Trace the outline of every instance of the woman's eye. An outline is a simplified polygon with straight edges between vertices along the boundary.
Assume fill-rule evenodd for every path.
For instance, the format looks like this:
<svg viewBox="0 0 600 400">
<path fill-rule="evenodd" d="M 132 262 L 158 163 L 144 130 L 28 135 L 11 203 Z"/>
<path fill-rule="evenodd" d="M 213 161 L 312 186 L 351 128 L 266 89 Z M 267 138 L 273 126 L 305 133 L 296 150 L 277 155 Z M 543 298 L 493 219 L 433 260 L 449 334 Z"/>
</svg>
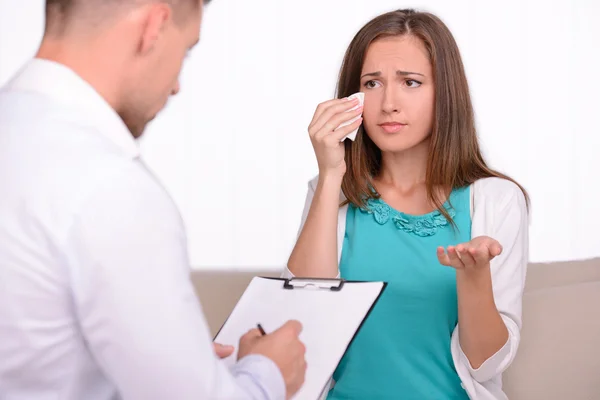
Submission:
<svg viewBox="0 0 600 400">
<path fill-rule="evenodd" d="M 365 86 L 366 88 L 371 89 L 377 87 L 378 82 L 373 80 L 365 82 Z"/>
<path fill-rule="evenodd" d="M 415 80 L 409 79 L 410 80 L 406 80 L 406 82 L 407 86 L 412 88 L 419 87 L 421 84 L 421 82 Z"/>
</svg>

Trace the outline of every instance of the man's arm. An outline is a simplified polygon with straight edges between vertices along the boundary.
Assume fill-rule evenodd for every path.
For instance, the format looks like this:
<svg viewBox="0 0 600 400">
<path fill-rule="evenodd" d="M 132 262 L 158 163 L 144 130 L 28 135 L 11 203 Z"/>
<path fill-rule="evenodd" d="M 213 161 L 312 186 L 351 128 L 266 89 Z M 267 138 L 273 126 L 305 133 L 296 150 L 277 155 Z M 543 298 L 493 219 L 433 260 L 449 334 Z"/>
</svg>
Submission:
<svg viewBox="0 0 600 400">
<path fill-rule="evenodd" d="M 76 217 L 67 239 L 67 248 L 71 249 L 68 264 L 71 272 L 75 306 L 83 333 L 91 351 L 108 378 L 115 384 L 124 399 L 247 399 L 285 399 L 286 388 L 281 374 L 274 362 L 260 355 L 251 355 L 230 371 L 215 356 L 208 328 L 189 278 L 186 238 L 180 217 L 172 201 L 159 184 L 138 164 L 133 164 L 106 180 L 89 198 Z"/>
</svg>

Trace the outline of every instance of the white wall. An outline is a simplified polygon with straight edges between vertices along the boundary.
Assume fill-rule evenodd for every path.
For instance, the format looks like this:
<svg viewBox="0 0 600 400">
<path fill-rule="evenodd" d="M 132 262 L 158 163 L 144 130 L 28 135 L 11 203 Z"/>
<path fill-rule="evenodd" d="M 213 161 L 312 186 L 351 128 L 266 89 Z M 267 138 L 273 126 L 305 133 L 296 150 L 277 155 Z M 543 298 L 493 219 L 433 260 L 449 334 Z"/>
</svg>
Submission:
<svg viewBox="0 0 600 400">
<path fill-rule="evenodd" d="M 343 52 L 356 31 L 371 18 L 380 13 L 408 5 L 437 13 L 450 27 L 461 48 L 473 94 L 482 145 L 490 165 L 518 179 L 529 191 L 533 201 L 530 257 L 535 262 L 600 256 L 600 129 L 597 120 L 600 109 L 600 58 L 598 54 L 600 3 L 596 0 L 571 0 L 563 3 L 538 0 L 506 0 L 501 3 L 470 0 L 433 0 L 416 2 L 343 0 L 215 0 L 206 11 L 201 44 L 188 60 L 181 77 L 182 91 L 150 127 L 142 144 L 144 156 L 162 179 L 180 207 L 188 228 L 192 264 L 199 268 L 277 267 L 283 265 L 294 243 L 308 180 L 318 172 L 306 128 L 318 103 L 333 97 L 336 77 Z M 43 0 L 0 0 L 0 84 L 4 83 L 35 50 L 43 28 Z"/>
</svg>

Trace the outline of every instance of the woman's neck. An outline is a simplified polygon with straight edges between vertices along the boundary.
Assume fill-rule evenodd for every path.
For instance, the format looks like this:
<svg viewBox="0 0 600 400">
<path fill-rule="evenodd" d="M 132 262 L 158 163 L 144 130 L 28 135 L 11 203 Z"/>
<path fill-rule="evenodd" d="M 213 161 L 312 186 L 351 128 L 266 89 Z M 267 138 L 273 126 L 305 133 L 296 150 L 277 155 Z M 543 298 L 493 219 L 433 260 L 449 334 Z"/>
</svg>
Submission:
<svg viewBox="0 0 600 400">
<path fill-rule="evenodd" d="M 382 165 L 380 173 L 375 180 L 389 187 L 393 187 L 402 191 L 410 191 L 417 186 L 424 185 L 426 180 L 427 164 L 429 149 L 429 138 L 412 148 L 401 152 L 394 153 L 390 152 L 382 152 Z"/>
</svg>

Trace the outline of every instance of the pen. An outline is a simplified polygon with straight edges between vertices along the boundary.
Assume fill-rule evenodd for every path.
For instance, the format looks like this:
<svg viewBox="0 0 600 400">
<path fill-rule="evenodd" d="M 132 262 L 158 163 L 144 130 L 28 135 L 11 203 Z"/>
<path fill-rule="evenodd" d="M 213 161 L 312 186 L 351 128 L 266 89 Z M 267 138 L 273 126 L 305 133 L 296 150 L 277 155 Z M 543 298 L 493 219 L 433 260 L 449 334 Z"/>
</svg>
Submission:
<svg viewBox="0 0 600 400">
<path fill-rule="evenodd" d="M 266 334 L 260 323 L 258 325 L 257 323 L 257 328 L 260 332 L 262 336 L 265 336 Z"/>
</svg>

